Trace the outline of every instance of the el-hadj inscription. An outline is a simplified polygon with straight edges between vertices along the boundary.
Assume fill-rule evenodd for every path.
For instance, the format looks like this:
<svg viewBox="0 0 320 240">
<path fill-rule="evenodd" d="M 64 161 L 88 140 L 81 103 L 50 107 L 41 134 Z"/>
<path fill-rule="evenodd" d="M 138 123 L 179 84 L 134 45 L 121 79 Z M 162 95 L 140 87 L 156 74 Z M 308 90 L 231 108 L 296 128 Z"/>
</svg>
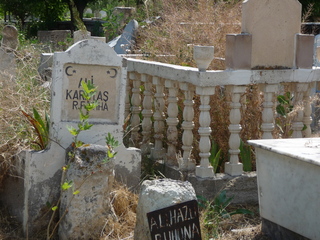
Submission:
<svg viewBox="0 0 320 240">
<path fill-rule="evenodd" d="M 201 240 L 201 233 L 199 221 L 199 216 L 197 202 L 196 200 L 192 200 L 187 202 L 182 203 L 172 206 L 147 213 L 148 222 L 152 240 Z"/>
<path fill-rule="evenodd" d="M 119 71 L 120 71 L 119 67 L 97 65 L 75 64 L 68 63 L 64 65 L 63 72 L 64 70 L 64 75 L 62 100 L 63 104 L 62 111 L 62 121 L 75 121 L 79 119 L 79 109 L 83 107 L 86 102 L 82 95 L 83 92 L 81 82 L 91 80 L 97 89 L 96 94 L 92 100 L 97 100 L 98 106 L 90 112 L 90 118 L 95 119 L 103 119 L 116 124 L 118 117 L 118 95 L 117 97 L 118 87 L 117 83 L 120 75 Z"/>
</svg>

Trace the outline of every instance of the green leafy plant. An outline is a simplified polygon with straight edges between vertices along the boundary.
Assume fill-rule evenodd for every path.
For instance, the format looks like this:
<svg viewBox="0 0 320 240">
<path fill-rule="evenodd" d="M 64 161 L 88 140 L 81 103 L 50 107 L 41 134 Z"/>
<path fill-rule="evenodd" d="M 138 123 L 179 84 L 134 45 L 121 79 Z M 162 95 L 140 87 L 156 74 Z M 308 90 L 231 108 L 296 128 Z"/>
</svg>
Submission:
<svg viewBox="0 0 320 240">
<path fill-rule="evenodd" d="M 281 133 L 281 137 L 283 138 L 287 138 L 291 136 L 293 132 L 291 128 L 291 124 L 294 114 L 294 107 L 293 102 L 294 96 L 289 92 L 287 92 L 283 95 L 281 95 L 277 96 L 277 99 L 278 103 L 276 107 L 276 111 L 278 115 L 276 119 L 276 125 L 279 129 Z M 307 126 L 305 124 L 302 130 L 302 131 L 306 130 Z"/>
<path fill-rule="evenodd" d="M 104 21 L 106 21 L 103 25 L 103 27 L 106 33 L 107 41 L 111 40 L 117 36 L 121 26 L 120 23 L 123 20 L 124 16 L 123 14 L 114 14 L 114 7 L 116 7 L 117 3 L 116 2 L 112 3 L 107 4 L 105 8 L 102 10 L 106 12 L 106 17 L 103 18 Z"/>
<path fill-rule="evenodd" d="M 116 141 L 114 137 L 111 133 L 107 133 L 109 134 L 106 137 L 106 142 L 108 150 L 107 151 L 107 157 L 106 161 L 108 161 L 116 156 L 117 152 L 116 153 L 115 148 L 119 146 L 120 145 L 118 141 L 117 140 Z"/>
<path fill-rule="evenodd" d="M 223 190 L 219 192 L 219 193 L 212 202 L 210 202 L 203 197 L 202 196 L 198 196 L 198 200 L 199 206 L 205 210 L 204 213 L 204 225 L 207 230 L 208 228 L 208 230 L 213 237 L 217 237 L 218 236 L 219 224 L 222 220 L 226 218 L 230 218 L 232 215 L 241 214 L 246 214 L 253 215 L 253 212 L 249 210 L 240 208 L 236 209 L 237 210 L 228 211 L 228 208 L 232 201 L 234 197 L 227 197 L 226 190 Z"/>
<path fill-rule="evenodd" d="M 37 150 L 43 150 L 48 146 L 49 140 L 49 133 L 50 119 L 49 115 L 45 112 L 45 117 L 43 120 L 42 118 L 38 111 L 34 108 L 33 109 L 33 116 L 24 111 L 25 110 L 20 110 L 22 113 L 33 127 L 34 131 L 36 134 L 37 140 L 32 142 L 36 147 Z"/>
<path fill-rule="evenodd" d="M 98 105 L 97 101 L 90 101 L 96 93 L 96 88 L 93 83 L 92 84 L 89 80 L 87 83 L 83 81 L 82 80 L 81 85 L 83 89 L 82 97 L 86 100 L 86 104 L 84 105 L 85 113 L 81 108 L 79 111 L 79 118 L 80 122 L 78 124 L 77 128 L 76 128 L 72 126 L 67 126 L 67 128 L 70 133 L 73 137 L 73 141 L 75 148 L 79 147 L 83 145 L 83 142 L 79 141 L 78 138 L 79 134 L 83 131 L 89 130 L 89 129 L 94 125 L 89 123 L 88 118 L 89 120 L 89 112 L 96 108 Z"/>
<path fill-rule="evenodd" d="M 212 140 L 212 144 L 210 154 L 211 152 L 210 158 L 209 156 L 209 161 L 212 166 L 214 170 L 214 173 L 216 173 L 220 167 L 221 163 L 220 158 L 221 154 L 221 150 L 216 142 Z"/>
<path fill-rule="evenodd" d="M 243 140 L 240 140 L 240 148 L 239 146 L 240 153 L 240 157 L 243 164 L 243 170 L 246 171 L 252 171 L 252 156 L 251 151 L 252 153 L 251 147 L 249 145 L 245 144 Z"/>
</svg>

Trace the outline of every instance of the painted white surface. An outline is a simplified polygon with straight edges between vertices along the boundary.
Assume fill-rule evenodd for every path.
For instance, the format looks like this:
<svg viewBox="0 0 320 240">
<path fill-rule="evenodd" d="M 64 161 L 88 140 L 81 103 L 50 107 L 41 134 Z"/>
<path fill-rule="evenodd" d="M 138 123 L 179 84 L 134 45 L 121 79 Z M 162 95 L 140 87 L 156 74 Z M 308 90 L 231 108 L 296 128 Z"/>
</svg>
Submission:
<svg viewBox="0 0 320 240">
<path fill-rule="evenodd" d="M 290 230 L 311 239 L 320 239 L 319 217 L 320 215 L 320 152 L 320 138 L 311 138 L 309 139 L 288 139 L 266 140 L 257 140 L 249 141 L 256 149 L 258 186 L 260 210 L 260 216 Z"/>
</svg>

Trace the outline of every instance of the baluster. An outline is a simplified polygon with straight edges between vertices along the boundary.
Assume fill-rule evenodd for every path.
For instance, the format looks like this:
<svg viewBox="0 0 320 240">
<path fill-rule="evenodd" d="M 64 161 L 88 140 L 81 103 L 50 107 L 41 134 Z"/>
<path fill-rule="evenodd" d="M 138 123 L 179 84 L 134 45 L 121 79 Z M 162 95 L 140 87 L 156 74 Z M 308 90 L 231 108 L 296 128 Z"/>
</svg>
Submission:
<svg viewBox="0 0 320 240">
<path fill-rule="evenodd" d="M 150 141 L 151 135 L 152 123 L 151 118 L 153 114 L 152 105 L 152 84 L 151 79 L 152 77 L 145 74 L 141 74 L 141 80 L 144 84 L 144 90 L 143 107 L 142 114 L 143 118 L 142 123 L 142 133 L 143 137 L 141 145 L 141 150 L 143 154 L 149 154 L 150 152 Z"/>
<path fill-rule="evenodd" d="M 212 95 L 216 92 L 214 87 L 196 87 L 196 92 L 200 97 L 201 104 L 199 108 L 200 109 L 199 124 L 200 126 L 198 131 L 200 136 L 199 148 L 200 152 L 199 155 L 201 158 L 200 166 L 196 166 L 196 176 L 204 178 L 214 177 L 214 173 L 213 168 L 210 164 L 209 161 L 211 146 L 210 135 L 212 131 L 210 127 L 211 118 L 210 115 L 210 107 L 209 103 L 210 99 L 210 95 Z"/>
<path fill-rule="evenodd" d="M 156 160 L 163 159 L 164 155 L 166 151 L 163 147 L 164 132 L 165 126 L 165 121 L 164 123 L 165 116 L 164 111 L 165 107 L 164 92 L 164 81 L 158 77 L 154 76 L 152 80 L 156 88 L 155 99 L 154 104 L 155 112 L 153 116 L 154 116 L 154 138 L 155 142 L 154 147 L 151 151 L 151 157 Z"/>
<path fill-rule="evenodd" d="M 297 113 L 293 120 L 292 125 L 292 131 L 293 129 L 292 137 L 295 138 L 302 138 L 302 131 L 304 126 L 303 122 L 304 112 L 302 106 L 297 108 L 296 109 Z M 304 93 L 307 89 L 308 84 L 304 83 L 292 83 L 293 88 L 295 89 L 294 94 L 294 100 L 295 104 L 300 104 L 301 106 L 302 102 Z"/>
<path fill-rule="evenodd" d="M 225 162 L 225 173 L 230 174 L 228 175 L 235 176 L 243 174 L 243 164 L 239 162 L 239 157 L 240 149 L 239 151 L 240 143 L 240 139 L 239 134 L 242 128 L 240 124 L 241 119 L 240 106 L 241 108 L 240 100 L 241 94 L 245 92 L 246 86 L 227 86 L 227 93 L 231 94 L 230 113 L 229 119 L 230 121 L 229 130 L 231 134 L 229 140 L 229 146 L 230 162 Z"/>
<path fill-rule="evenodd" d="M 190 157 L 191 152 L 193 148 L 192 146 L 193 142 L 193 135 L 192 131 L 194 127 L 194 123 L 193 121 L 194 115 L 194 111 L 193 107 L 194 103 L 193 99 L 194 95 L 194 90 L 195 90 L 193 86 L 186 83 L 180 83 L 180 89 L 184 92 L 185 98 L 184 102 L 183 119 L 182 127 L 183 131 L 182 140 L 183 145 L 182 147 L 183 151 L 183 155 L 181 160 L 180 163 L 179 169 L 182 171 L 191 171 L 195 169 L 195 164 Z"/>
<path fill-rule="evenodd" d="M 127 80 L 126 87 L 125 105 L 125 121 L 127 117 L 128 119 L 128 117 L 130 113 L 130 100 L 131 88 L 131 84 L 130 86 L 131 82 L 130 75 L 132 73 L 129 73 L 128 76 L 129 76 Z"/>
<path fill-rule="evenodd" d="M 275 119 L 273 106 L 274 108 L 274 97 L 276 92 L 278 92 L 278 84 L 263 84 L 259 86 L 261 91 L 263 91 L 264 95 L 263 109 L 262 116 L 262 123 L 261 128 L 263 132 L 262 139 L 273 139 L 273 137 L 272 133 L 275 127 L 274 120 Z"/>
<path fill-rule="evenodd" d="M 177 96 L 178 92 L 178 83 L 174 81 L 169 80 L 165 80 L 165 85 L 169 90 L 167 111 L 168 117 L 166 120 L 168 126 L 167 131 L 167 136 L 168 146 L 166 158 L 166 164 L 171 165 L 178 165 L 177 161 L 176 152 L 176 148 L 178 137 L 178 132 L 177 128 L 178 120 L 177 115 L 178 117 L 178 106 L 177 104 L 178 100 Z"/>
<path fill-rule="evenodd" d="M 312 114 L 311 99 L 310 95 L 311 87 L 311 83 L 309 84 L 305 84 L 309 86 L 307 86 L 307 90 L 303 92 L 305 93 L 303 94 L 304 106 L 304 113 L 303 122 L 306 127 L 306 128 L 303 132 L 303 137 L 311 137 L 311 132 Z"/>
<path fill-rule="evenodd" d="M 130 77 L 133 81 L 132 95 L 131 102 L 132 103 L 131 110 L 132 114 L 131 119 L 131 137 L 132 143 L 131 141 L 130 146 L 137 147 L 139 147 L 139 141 L 140 135 L 139 137 L 140 121 L 140 117 L 139 115 L 141 111 L 141 104 L 140 87 L 141 83 L 140 79 L 137 75 L 136 73 L 130 73 Z"/>
</svg>

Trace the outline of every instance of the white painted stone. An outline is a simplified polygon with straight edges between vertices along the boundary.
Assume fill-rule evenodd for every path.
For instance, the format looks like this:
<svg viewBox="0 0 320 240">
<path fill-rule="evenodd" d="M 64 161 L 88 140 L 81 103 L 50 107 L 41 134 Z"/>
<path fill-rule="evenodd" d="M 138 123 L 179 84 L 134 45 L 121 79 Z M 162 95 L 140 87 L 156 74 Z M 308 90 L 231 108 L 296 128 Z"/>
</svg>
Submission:
<svg viewBox="0 0 320 240">
<path fill-rule="evenodd" d="M 301 138 L 297 139 L 258 140 L 248 141 L 251 145 L 255 146 L 257 159 L 257 171 L 259 198 L 260 212 L 261 217 L 292 231 L 310 239 L 320 239 L 320 229 L 318 225 L 318 221 L 320 212 L 319 203 L 320 194 L 319 190 L 320 176 L 320 138 Z"/>
<path fill-rule="evenodd" d="M 134 233 L 134 240 L 151 240 L 151 237 L 150 233 L 146 214 L 153 211 L 167 207 L 177 204 L 197 199 L 195 192 L 190 182 L 185 182 L 169 179 L 159 179 L 154 181 L 147 180 L 142 183 L 140 192 L 139 196 L 139 200 L 137 208 L 137 218 L 136 225 Z"/>
<path fill-rule="evenodd" d="M 252 68 L 261 67 L 294 68 L 295 50 L 295 34 L 300 33 L 301 23 L 301 4 L 296 0 L 247 0 L 243 2 L 242 9 L 242 32 L 252 34 L 252 55 L 251 66 Z"/>
<path fill-rule="evenodd" d="M 25 232 L 29 227 L 29 235 L 36 227 L 35 220 L 41 215 L 40 209 L 46 205 L 46 202 L 55 202 L 58 196 L 61 174 L 61 169 L 65 162 L 65 149 L 70 145 L 73 140 L 71 134 L 67 131 L 67 126 L 73 126 L 77 128 L 77 119 L 75 106 L 81 106 L 81 99 L 79 99 L 79 84 L 81 80 L 92 79 L 97 87 L 97 99 L 101 108 L 92 111 L 92 116 L 89 121 L 94 124 L 90 130 L 80 134 L 78 140 L 88 143 L 101 145 L 105 145 L 105 138 L 109 132 L 121 143 L 123 138 L 124 108 L 125 104 L 124 99 L 126 84 L 126 72 L 125 61 L 114 52 L 107 44 L 91 39 L 81 41 L 73 45 L 65 52 L 55 52 L 53 60 L 53 71 L 52 88 L 50 136 L 51 141 L 47 150 L 38 152 L 27 152 L 26 157 L 21 161 L 25 161 L 25 196 L 24 219 L 23 226 Z M 116 177 L 131 186 L 137 186 L 140 180 L 140 166 L 141 158 L 140 151 L 135 148 L 127 149 L 122 145 L 115 150 L 118 152 L 115 162 Z M 41 224 L 47 224 L 46 220 L 42 219 Z M 108 110 L 103 107 L 107 104 Z"/>
<path fill-rule="evenodd" d="M 206 70 L 209 66 L 211 62 L 214 58 L 214 46 L 194 46 L 193 51 L 193 57 L 196 63 L 199 70 L 200 71 L 206 71 Z"/>
</svg>

